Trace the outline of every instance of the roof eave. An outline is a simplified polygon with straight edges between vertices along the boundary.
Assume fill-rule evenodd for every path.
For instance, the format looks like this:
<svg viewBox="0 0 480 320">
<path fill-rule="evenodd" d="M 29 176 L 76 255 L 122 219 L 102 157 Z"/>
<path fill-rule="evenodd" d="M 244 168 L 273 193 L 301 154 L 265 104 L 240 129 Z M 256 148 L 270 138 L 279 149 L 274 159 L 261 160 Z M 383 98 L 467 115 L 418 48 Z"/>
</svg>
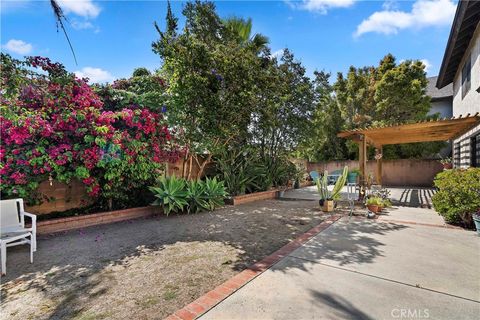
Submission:
<svg viewBox="0 0 480 320">
<path fill-rule="evenodd" d="M 442 62 L 436 85 L 437 88 L 440 89 L 451 83 L 453 79 L 447 79 L 446 76 L 447 69 L 449 65 L 451 56 L 455 45 L 455 42 L 458 36 L 461 27 L 462 21 L 468 6 L 468 1 L 459 1 L 450 33 L 445 51 Z"/>
</svg>

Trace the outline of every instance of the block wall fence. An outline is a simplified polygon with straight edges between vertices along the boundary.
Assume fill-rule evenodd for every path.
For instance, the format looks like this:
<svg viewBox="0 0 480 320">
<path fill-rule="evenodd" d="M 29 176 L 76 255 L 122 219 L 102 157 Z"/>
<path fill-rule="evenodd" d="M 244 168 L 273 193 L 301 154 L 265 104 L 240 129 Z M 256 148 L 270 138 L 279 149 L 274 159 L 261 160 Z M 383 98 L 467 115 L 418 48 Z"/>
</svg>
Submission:
<svg viewBox="0 0 480 320">
<path fill-rule="evenodd" d="M 382 165 L 383 170 L 382 181 L 384 186 L 405 186 L 428 187 L 433 186 L 433 182 L 435 175 L 443 170 L 442 164 L 437 160 L 405 159 L 398 159 L 396 160 L 383 160 Z M 315 170 L 320 173 L 327 169 L 330 172 L 343 169 L 344 166 L 348 166 L 350 169 L 359 168 L 359 164 L 357 160 L 346 160 L 344 161 L 333 161 L 312 163 L 310 162 L 305 162 L 308 172 Z M 376 167 L 376 160 L 368 160 L 366 169 L 367 173 L 371 173 L 375 179 Z"/>
</svg>

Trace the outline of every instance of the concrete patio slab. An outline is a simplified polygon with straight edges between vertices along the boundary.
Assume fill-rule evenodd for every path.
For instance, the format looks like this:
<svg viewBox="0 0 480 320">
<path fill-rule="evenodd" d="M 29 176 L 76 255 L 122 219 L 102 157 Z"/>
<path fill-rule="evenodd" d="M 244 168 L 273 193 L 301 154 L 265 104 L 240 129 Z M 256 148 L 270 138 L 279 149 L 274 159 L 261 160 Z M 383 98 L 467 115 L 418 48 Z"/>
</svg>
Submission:
<svg viewBox="0 0 480 320">
<path fill-rule="evenodd" d="M 451 319 L 477 319 L 480 312 L 480 283 L 477 276 L 480 265 L 480 239 L 472 232 L 459 230 L 367 220 L 356 218 L 343 218 L 299 248 L 205 314 L 201 319 L 391 319 L 408 318 Z"/>
<path fill-rule="evenodd" d="M 199 319 L 331 319 L 400 319 L 400 314 L 417 313 L 416 319 L 477 319 L 480 311 L 480 304 L 474 302 L 392 282 L 366 275 L 349 272 L 339 269 L 290 257 L 288 257 L 225 300 Z"/>
<path fill-rule="evenodd" d="M 424 224 L 440 226 L 448 226 L 444 221 L 443 217 L 438 214 L 438 213 L 431 209 L 411 207 L 393 207 L 383 210 L 382 212 L 378 217 L 377 221 L 402 222 Z"/>
<path fill-rule="evenodd" d="M 413 207 L 431 207 L 432 203 L 431 198 L 436 191 L 432 188 L 410 187 L 386 187 L 390 192 L 390 198 L 395 205 Z M 310 186 L 302 188 L 286 191 L 283 197 L 287 199 L 308 200 L 314 200 L 318 201 L 319 197 L 316 186 Z M 347 187 L 342 188 L 341 196 L 346 199 L 347 191 Z M 333 186 L 329 186 L 329 190 L 333 190 Z"/>
<path fill-rule="evenodd" d="M 290 254 L 290 256 L 326 265 L 338 267 L 351 271 L 374 275 L 386 279 L 450 294 L 469 299 L 480 301 L 480 283 L 472 278 L 478 271 L 480 267 L 480 240 L 474 231 L 455 230 L 422 226 L 415 226 L 396 223 L 390 223 L 344 218 L 330 228 L 319 234 L 304 245 Z"/>
</svg>

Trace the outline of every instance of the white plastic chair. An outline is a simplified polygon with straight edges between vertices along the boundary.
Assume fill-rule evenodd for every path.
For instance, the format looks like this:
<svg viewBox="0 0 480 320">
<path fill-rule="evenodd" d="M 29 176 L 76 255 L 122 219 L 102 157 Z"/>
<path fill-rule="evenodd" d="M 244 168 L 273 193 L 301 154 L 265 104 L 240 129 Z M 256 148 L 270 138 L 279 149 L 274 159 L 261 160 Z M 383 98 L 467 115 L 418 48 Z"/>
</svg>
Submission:
<svg viewBox="0 0 480 320">
<path fill-rule="evenodd" d="M 349 217 L 351 217 L 352 216 L 355 209 L 355 200 L 357 196 L 357 189 L 358 187 L 356 183 L 347 183 L 347 200 L 349 204 L 350 209 L 349 213 Z"/>
<path fill-rule="evenodd" d="M 0 239 L 1 261 L 1 273 L 6 275 L 6 248 L 17 245 L 26 244 L 26 243 L 30 244 L 30 262 L 33 263 L 33 254 L 36 250 L 36 215 L 25 212 L 24 209 L 23 199 L 13 199 L 9 200 L 0 200 Z M 25 228 L 25 215 L 31 219 L 31 228 Z"/>
</svg>

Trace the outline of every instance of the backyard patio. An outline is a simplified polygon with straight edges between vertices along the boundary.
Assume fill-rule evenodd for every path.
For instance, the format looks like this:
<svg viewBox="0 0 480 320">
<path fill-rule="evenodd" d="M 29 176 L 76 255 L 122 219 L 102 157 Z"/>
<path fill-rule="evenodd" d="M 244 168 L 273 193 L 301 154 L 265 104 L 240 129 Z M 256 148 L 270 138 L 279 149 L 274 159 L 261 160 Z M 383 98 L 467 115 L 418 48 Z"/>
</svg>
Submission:
<svg viewBox="0 0 480 320">
<path fill-rule="evenodd" d="M 441 226 L 424 226 L 409 222 L 386 222 L 344 217 L 332 225 L 230 296 L 199 319 L 394 319 L 398 318 L 465 319 L 477 319 L 480 312 L 480 285 L 475 276 L 480 265 L 478 257 L 480 241 L 474 232 L 462 230 L 448 229 Z M 401 213 L 405 209 L 398 206 L 397 211 Z M 432 210 L 428 210 L 431 215 L 435 214 Z"/>
<path fill-rule="evenodd" d="M 408 207 L 413 207 L 432 208 L 432 197 L 435 192 L 435 188 L 417 187 L 389 187 L 385 188 L 390 192 L 390 199 L 394 205 Z M 291 190 L 284 193 L 284 198 L 289 199 L 293 199 L 318 201 L 320 197 L 316 186 L 311 186 L 306 188 Z M 341 198 L 346 198 L 348 192 L 347 187 L 343 187 L 341 194 Z M 439 215 L 437 219 L 442 219 Z"/>
<path fill-rule="evenodd" d="M 23 1 L 2 6 L 2 32 L 0 112 L 0 318 L 52 320 L 141 319 L 189 320 L 198 319 L 284 320 L 299 319 L 480 319 L 480 110 L 480 1 L 431 0 L 370 2 L 313 0 L 245 3 L 237 1 L 53 1 Z M 438 77 L 438 44 L 448 35 L 442 27 L 454 19 Z M 54 38 L 45 29 L 54 22 L 61 33 Z M 404 28 L 413 32 L 395 39 Z M 117 21 L 131 22 L 120 29 Z M 341 9 L 353 7 L 342 17 Z M 363 34 L 378 33 L 374 38 Z"/>
<path fill-rule="evenodd" d="M 96 319 L 107 318 L 122 319 L 134 316 L 139 319 L 150 318 L 164 318 L 228 279 L 251 264 L 263 258 L 321 222 L 325 216 L 315 203 L 267 200 L 195 215 L 160 216 L 151 218 L 133 220 L 39 237 L 34 264 L 28 263 L 28 248 L 21 246 L 8 249 L 8 274 L 2 278 L 2 296 L 1 319 L 59 319 L 63 318 Z"/>
<path fill-rule="evenodd" d="M 2 318 L 17 319 L 59 319 L 63 318 L 86 319 L 122 319 L 134 316 L 139 319 L 164 318 L 192 302 L 253 264 L 285 245 L 331 216 L 320 211 L 317 200 L 264 200 L 195 215 L 158 216 L 87 228 L 39 237 L 35 263 L 29 265 L 27 247 L 16 247 L 9 250 L 9 272 L 2 280 Z M 446 318 L 455 315 L 460 305 L 466 318 L 474 319 L 480 310 L 480 284 L 470 279 L 480 267 L 478 256 L 480 241 L 474 232 L 445 226 L 443 220 L 431 209 L 394 206 L 374 220 L 363 217 L 365 210 L 358 208 L 354 217 L 345 216 L 243 287 L 204 315 L 205 319 L 259 318 L 266 319 L 289 319 L 294 315 L 304 318 L 349 318 L 370 319 L 391 317 L 390 311 L 404 307 L 426 309 L 433 318 Z M 308 194 L 311 187 L 286 192 L 286 196 Z M 341 210 L 335 214 L 348 213 Z"/>
</svg>

